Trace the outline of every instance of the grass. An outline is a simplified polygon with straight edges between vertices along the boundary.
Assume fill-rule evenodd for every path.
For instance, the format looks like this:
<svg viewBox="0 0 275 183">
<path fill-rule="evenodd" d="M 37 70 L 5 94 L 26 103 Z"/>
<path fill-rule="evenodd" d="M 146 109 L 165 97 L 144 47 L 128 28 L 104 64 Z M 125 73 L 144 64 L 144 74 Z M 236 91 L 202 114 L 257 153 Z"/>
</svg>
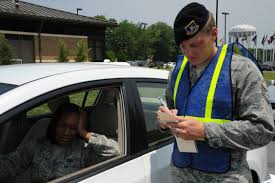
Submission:
<svg viewBox="0 0 275 183">
<path fill-rule="evenodd" d="M 264 76 L 264 77 L 266 81 L 271 80 L 275 80 L 275 71 L 265 71 L 263 72 Z"/>
</svg>

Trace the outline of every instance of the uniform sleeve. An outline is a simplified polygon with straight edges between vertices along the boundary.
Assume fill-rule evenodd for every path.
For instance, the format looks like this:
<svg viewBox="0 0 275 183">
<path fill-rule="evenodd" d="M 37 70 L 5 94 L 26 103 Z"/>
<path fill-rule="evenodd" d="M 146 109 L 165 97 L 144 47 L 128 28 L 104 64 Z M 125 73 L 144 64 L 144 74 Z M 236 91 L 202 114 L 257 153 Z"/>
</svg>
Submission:
<svg viewBox="0 0 275 183">
<path fill-rule="evenodd" d="M 234 119 L 233 121 L 219 125 L 215 123 L 207 123 L 205 126 L 205 132 L 209 145 L 216 148 L 220 147 L 224 147 L 241 150 L 248 150 L 258 148 L 267 144 L 272 140 L 274 133 L 274 125 L 271 106 L 264 78 L 256 65 L 249 60 L 243 57 L 236 56 L 232 60 L 231 72 L 234 107 L 233 109 Z"/>
<path fill-rule="evenodd" d="M 0 155 L 0 177 L 13 176 L 14 176 L 24 171 L 29 166 L 32 161 L 34 154 L 34 152 L 37 147 L 35 144 L 35 141 L 30 141 L 30 142 L 23 144 L 20 145 L 15 151 L 8 154 L 2 155 Z"/>
<path fill-rule="evenodd" d="M 111 139 L 109 139 L 104 135 L 103 135 L 92 133 L 92 137 L 89 139 L 88 144 L 85 149 L 82 153 L 83 153 L 82 157 L 84 158 L 84 161 L 90 165 L 93 164 L 98 163 L 103 161 L 120 155 L 120 149 L 118 144 L 115 140 Z"/>
</svg>

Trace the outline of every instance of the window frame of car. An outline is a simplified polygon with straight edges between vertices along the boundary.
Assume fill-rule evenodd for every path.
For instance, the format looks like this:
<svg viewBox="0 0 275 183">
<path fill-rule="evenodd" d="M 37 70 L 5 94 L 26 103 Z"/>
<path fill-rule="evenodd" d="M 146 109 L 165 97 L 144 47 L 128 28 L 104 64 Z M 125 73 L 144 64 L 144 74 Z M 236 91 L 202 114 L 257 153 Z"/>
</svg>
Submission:
<svg viewBox="0 0 275 183">
<path fill-rule="evenodd" d="M 137 83 L 156 83 L 167 84 L 167 80 L 163 79 L 140 78 L 137 79 L 133 79 L 129 80 L 130 84 L 133 89 L 133 93 L 131 95 L 131 101 L 135 101 L 136 102 L 131 105 L 136 107 L 134 111 L 136 113 L 135 116 L 135 124 L 137 124 L 141 121 L 143 121 L 143 125 L 145 125 L 146 127 L 144 112 L 142 107 L 142 103 L 138 89 Z M 174 138 L 172 135 L 169 139 L 165 139 L 156 144 L 152 146 L 148 147 L 148 143 L 146 147 L 141 148 L 143 147 L 138 148 L 135 146 L 136 147 L 131 147 L 131 153 L 132 151 L 134 157 L 143 155 L 150 152 L 165 146 L 174 142 Z M 140 135 L 136 134 L 132 135 L 133 136 L 137 138 L 132 141 L 131 145 L 136 144 L 139 142 Z M 137 126 L 131 128 L 131 130 L 133 130 L 137 128 Z M 131 135 L 136 132 L 130 131 Z M 146 132 L 146 128 L 145 126 L 144 132 L 145 134 Z M 143 128 L 141 127 L 139 126 L 139 128 Z"/>
<path fill-rule="evenodd" d="M 25 102 L 22 104 L 17 106 L 1 115 L 0 124 L 1 125 L 2 125 L 9 122 L 13 117 L 25 111 L 31 110 L 34 106 L 38 106 L 50 100 L 50 99 L 66 95 L 67 94 L 85 90 L 87 89 L 104 87 L 109 86 L 107 87 L 116 86 L 120 86 L 122 91 L 121 95 L 124 95 L 123 100 L 125 99 L 125 89 L 124 89 L 126 86 L 125 79 L 107 79 L 109 80 L 91 81 L 90 81 L 82 83 L 78 83 L 71 85 L 55 90 L 49 92 L 37 97 Z M 102 172 L 109 168 L 117 166 L 120 162 L 114 164 L 113 161 L 106 160 L 108 161 L 104 162 L 95 165 L 98 169 L 94 171 L 95 170 L 94 166 L 91 166 L 91 169 L 87 172 L 83 172 L 82 170 L 78 170 L 83 173 L 80 174 L 76 173 L 79 171 L 74 172 L 72 177 L 70 173 L 68 176 L 68 180 L 66 180 L 66 181 L 81 178 L 83 174 L 83 175 L 88 173 L 90 176 L 90 173 L 95 174 L 99 173 L 97 172 Z M 124 107 L 125 121 L 124 120 L 125 125 L 127 125 L 128 112 L 127 107 Z M 127 149 L 118 157 L 123 157 L 127 155 L 128 154 L 130 154 Z M 128 134 L 127 136 L 124 142 L 128 142 Z M 129 146 L 124 144 L 124 148 L 128 148 L 126 147 Z M 126 100 L 121 102 L 126 103 Z M 126 105 L 128 104 L 123 104 Z"/>
<path fill-rule="evenodd" d="M 112 79 L 96 81 L 90 81 L 82 83 L 78 83 L 54 90 L 32 99 L 12 109 L 1 115 L 0 124 L 10 119 L 14 116 L 35 106 L 40 105 L 53 98 L 65 95 L 69 93 L 73 93 L 78 91 L 82 91 L 93 88 L 97 88 L 109 86 L 121 86 L 121 94 L 123 98 L 124 112 L 125 120 L 123 123 L 125 130 L 123 135 L 124 139 L 124 147 L 125 151 L 122 155 L 103 162 L 77 171 L 73 173 L 59 178 L 52 181 L 59 182 L 77 182 L 98 174 L 114 167 L 143 155 L 154 150 L 162 147 L 171 143 L 172 143 L 172 138 L 156 145 L 149 147 L 143 144 L 142 136 L 138 133 L 136 126 L 139 129 L 144 128 L 145 123 L 142 108 L 141 100 L 137 89 L 136 82 L 142 81 L 143 82 L 153 82 L 167 83 L 167 81 L 162 79 L 137 79 L 133 78 L 129 79 L 124 78 L 122 79 Z M 144 131 L 143 134 L 147 132 L 143 129 Z"/>
</svg>

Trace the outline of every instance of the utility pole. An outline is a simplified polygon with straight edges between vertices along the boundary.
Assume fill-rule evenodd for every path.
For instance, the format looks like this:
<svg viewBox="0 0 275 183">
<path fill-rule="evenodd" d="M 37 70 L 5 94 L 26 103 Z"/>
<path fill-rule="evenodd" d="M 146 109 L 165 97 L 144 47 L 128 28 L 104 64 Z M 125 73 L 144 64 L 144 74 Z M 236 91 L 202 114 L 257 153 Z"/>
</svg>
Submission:
<svg viewBox="0 0 275 183">
<path fill-rule="evenodd" d="M 218 0 L 216 0 L 216 26 L 218 29 Z M 216 39 L 216 46 L 217 48 L 218 40 L 218 36 Z"/>
<path fill-rule="evenodd" d="M 139 39 L 139 46 L 141 41 L 142 45 L 141 43 L 142 48 L 142 52 L 140 53 L 142 53 L 144 58 L 146 57 L 146 48 L 144 42 L 144 29 L 146 28 L 147 24 L 148 23 L 140 22 L 139 25 L 140 26 L 139 33 L 140 38 Z"/>
<path fill-rule="evenodd" d="M 77 16 L 79 13 L 79 11 L 82 11 L 82 8 L 77 8 Z"/>
<path fill-rule="evenodd" d="M 229 14 L 228 12 L 222 12 L 222 14 L 223 14 L 225 18 L 224 29 L 224 44 L 226 44 L 226 15 L 230 15 Z"/>
</svg>

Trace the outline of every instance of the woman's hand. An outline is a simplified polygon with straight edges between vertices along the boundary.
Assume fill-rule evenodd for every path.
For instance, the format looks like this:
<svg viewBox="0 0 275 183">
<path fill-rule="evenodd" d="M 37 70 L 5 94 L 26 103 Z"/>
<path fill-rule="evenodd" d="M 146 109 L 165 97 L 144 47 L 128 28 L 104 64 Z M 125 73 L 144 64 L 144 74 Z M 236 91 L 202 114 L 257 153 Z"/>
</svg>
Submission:
<svg viewBox="0 0 275 183">
<path fill-rule="evenodd" d="M 91 136 L 91 133 L 90 133 L 86 130 L 87 126 L 87 115 L 85 111 L 81 109 L 80 110 L 80 117 L 79 121 L 78 130 L 80 136 L 87 141 L 88 141 Z"/>
</svg>

